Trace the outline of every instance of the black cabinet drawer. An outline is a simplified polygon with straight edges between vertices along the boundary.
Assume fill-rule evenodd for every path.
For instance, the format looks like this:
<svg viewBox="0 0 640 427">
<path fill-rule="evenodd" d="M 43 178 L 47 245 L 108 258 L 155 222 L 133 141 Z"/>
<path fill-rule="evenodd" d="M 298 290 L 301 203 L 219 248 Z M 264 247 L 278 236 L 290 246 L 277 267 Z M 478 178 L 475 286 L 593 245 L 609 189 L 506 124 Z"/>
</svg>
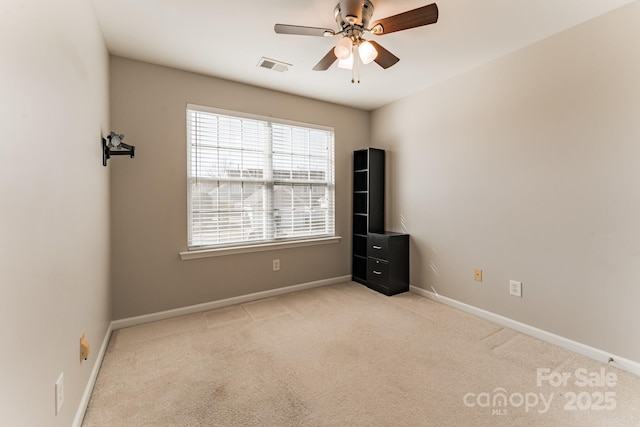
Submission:
<svg viewBox="0 0 640 427">
<path fill-rule="evenodd" d="M 367 267 L 367 279 L 370 281 L 385 285 L 388 283 L 389 273 L 389 267 L 388 262 L 381 260 L 373 258 L 368 258 Z"/>
<path fill-rule="evenodd" d="M 398 293 L 409 291 L 409 235 L 405 234 L 389 232 L 381 233 L 369 232 L 367 239 L 367 286 L 386 295 L 394 295 Z"/>
<path fill-rule="evenodd" d="M 389 258 L 388 245 L 388 240 L 387 236 L 373 233 L 369 233 L 368 235 L 367 256 L 386 260 Z"/>
</svg>

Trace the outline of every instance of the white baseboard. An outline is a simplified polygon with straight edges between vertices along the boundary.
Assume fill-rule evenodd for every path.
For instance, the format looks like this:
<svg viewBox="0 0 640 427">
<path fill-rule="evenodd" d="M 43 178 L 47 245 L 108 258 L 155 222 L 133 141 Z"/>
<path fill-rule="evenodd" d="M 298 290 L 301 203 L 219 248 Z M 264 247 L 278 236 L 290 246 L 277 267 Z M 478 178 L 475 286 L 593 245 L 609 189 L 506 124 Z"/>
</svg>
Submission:
<svg viewBox="0 0 640 427">
<path fill-rule="evenodd" d="M 112 331 L 112 326 L 113 322 L 110 322 L 102 342 L 100 349 L 98 353 L 87 384 L 74 419 L 72 426 L 75 427 L 81 427 L 82 422 L 89 403 L 102 362 L 103 361 Z"/>
<path fill-rule="evenodd" d="M 640 376 L 640 363 L 604 351 L 534 327 L 497 314 L 481 309 L 415 286 L 411 285 L 410 291 L 430 299 L 461 310 L 517 331 L 534 337 L 549 343 L 623 370 L 631 373 Z"/>
<path fill-rule="evenodd" d="M 350 281 L 352 276 L 348 275 L 296 285 L 259 292 L 241 296 L 220 300 L 159 312 L 112 321 L 112 326 L 113 330 L 180 316 L 190 314 L 222 308 L 227 306 L 239 304 L 304 290 L 319 287 Z"/>
</svg>

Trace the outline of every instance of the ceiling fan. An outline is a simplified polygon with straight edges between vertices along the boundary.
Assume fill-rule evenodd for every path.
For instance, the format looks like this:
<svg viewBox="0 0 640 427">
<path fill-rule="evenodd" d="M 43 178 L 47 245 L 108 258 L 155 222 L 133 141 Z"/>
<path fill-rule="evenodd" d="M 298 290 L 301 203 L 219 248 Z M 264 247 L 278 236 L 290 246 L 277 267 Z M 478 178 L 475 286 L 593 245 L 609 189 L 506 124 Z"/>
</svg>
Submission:
<svg viewBox="0 0 640 427">
<path fill-rule="evenodd" d="M 341 30 L 337 31 L 325 28 L 280 24 L 276 24 L 274 28 L 276 33 L 281 34 L 330 37 L 335 36 L 342 36 L 339 42 L 314 66 L 313 71 L 326 71 L 335 61 L 339 59 L 338 67 L 353 69 L 359 67 L 359 63 L 368 64 L 373 61 L 385 69 L 390 67 L 398 62 L 399 58 L 374 41 L 365 40 L 363 36 L 367 31 L 377 36 L 417 27 L 436 23 L 438 19 L 438 8 L 435 3 L 375 21 L 369 26 L 369 22 L 373 14 L 374 8 L 371 0 L 340 0 L 334 10 L 334 17 Z"/>
</svg>

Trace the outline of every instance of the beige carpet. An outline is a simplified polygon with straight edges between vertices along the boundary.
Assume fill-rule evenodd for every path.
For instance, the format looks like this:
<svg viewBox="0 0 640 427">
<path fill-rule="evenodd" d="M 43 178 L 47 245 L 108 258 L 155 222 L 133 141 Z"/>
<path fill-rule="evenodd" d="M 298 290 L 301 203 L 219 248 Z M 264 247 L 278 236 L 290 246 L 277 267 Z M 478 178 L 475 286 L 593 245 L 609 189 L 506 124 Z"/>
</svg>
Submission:
<svg viewBox="0 0 640 427">
<path fill-rule="evenodd" d="M 350 282 L 114 331 L 82 426 L 88 427 L 123 426 L 568 426 L 640 426 L 640 378 L 410 293 L 387 297 Z M 568 376 L 565 384 L 553 383 L 563 375 Z"/>
</svg>

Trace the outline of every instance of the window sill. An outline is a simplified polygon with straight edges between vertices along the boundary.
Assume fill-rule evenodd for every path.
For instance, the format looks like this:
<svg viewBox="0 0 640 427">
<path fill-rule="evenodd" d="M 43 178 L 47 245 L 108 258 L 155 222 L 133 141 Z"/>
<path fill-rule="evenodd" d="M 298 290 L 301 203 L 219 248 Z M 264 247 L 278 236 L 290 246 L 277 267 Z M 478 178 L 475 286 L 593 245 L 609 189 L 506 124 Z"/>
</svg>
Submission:
<svg viewBox="0 0 640 427">
<path fill-rule="evenodd" d="M 254 245 L 242 246 L 214 249 L 209 249 L 181 252 L 179 254 L 182 261 L 187 260 L 232 255 L 246 253 L 267 251 L 317 245 L 337 243 L 341 241 L 341 236 L 319 238 L 282 242 L 269 243 Z"/>
</svg>

